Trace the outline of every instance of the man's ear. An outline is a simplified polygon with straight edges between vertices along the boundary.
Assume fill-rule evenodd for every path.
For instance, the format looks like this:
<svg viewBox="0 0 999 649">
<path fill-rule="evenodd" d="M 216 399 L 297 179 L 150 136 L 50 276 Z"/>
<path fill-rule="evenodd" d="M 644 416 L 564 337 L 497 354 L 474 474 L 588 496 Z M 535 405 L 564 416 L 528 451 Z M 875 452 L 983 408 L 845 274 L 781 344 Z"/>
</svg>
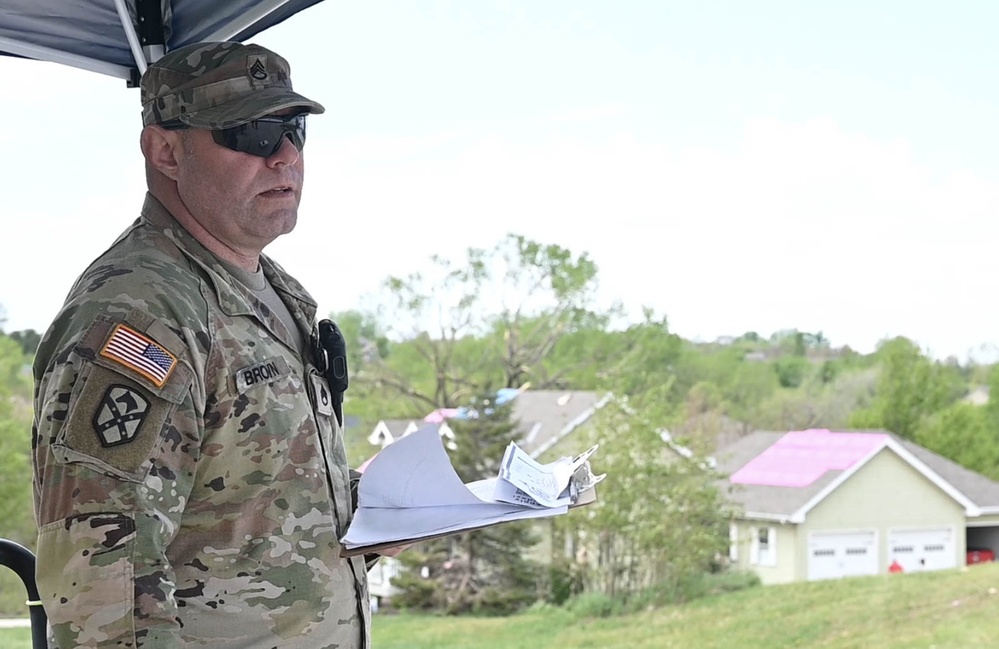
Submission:
<svg viewBox="0 0 999 649">
<path fill-rule="evenodd" d="M 179 158 L 183 153 L 183 144 L 179 131 L 165 129 L 157 125 L 150 125 L 143 128 L 140 137 L 140 144 L 143 155 L 149 164 L 157 171 L 172 180 L 177 181 Z"/>
</svg>

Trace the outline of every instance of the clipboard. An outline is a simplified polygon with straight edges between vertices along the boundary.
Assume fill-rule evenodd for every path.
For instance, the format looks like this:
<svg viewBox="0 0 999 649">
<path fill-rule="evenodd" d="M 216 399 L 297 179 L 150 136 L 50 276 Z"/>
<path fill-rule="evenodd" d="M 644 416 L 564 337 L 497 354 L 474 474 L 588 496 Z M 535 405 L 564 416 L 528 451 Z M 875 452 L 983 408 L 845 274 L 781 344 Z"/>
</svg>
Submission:
<svg viewBox="0 0 999 649">
<path fill-rule="evenodd" d="M 373 544 L 348 548 L 341 545 L 340 557 L 346 558 L 368 554 L 377 554 L 379 551 L 404 545 L 408 545 L 474 531 L 508 523 L 513 521 L 495 521 L 487 524 L 471 526 L 466 528 L 422 536 L 415 538 L 399 539 Z M 575 503 L 569 505 L 569 510 L 596 502 L 596 488 L 590 488 L 580 493 Z M 523 519 L 521 520 L 544 520 L 542 519 Z"/>
</svg>

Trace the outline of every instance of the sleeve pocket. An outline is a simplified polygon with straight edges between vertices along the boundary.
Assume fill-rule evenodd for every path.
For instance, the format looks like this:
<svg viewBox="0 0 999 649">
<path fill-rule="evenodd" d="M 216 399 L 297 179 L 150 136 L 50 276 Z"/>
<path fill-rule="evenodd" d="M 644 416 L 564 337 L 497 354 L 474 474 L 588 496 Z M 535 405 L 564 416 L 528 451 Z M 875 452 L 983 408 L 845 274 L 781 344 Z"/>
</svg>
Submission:
<svg viewBox="0 0 999 649">
<path fill-rule="evenodd" d="M 58 647 L 82 647 L 103 646 L 129 639 L 134 635 L 133 614 L 134 605 L 133 554 L 136 537 L 135 521 L 131 515 L 122 513 L 79 514 L 41 527 L 38 537 L 36 577 L 38 589 Z"/>
<path fill-rule="evenodd" d="M 74 387 L 66 421 L 51 450 L 64 463 L 81 463 L 109 476 L 132 482 L 143 482 L 160 449 L 164 426 L 177 405 L 152 392 L 146 387 L 121 374 L 101 366 L 87 364 Z"/>
</svg>

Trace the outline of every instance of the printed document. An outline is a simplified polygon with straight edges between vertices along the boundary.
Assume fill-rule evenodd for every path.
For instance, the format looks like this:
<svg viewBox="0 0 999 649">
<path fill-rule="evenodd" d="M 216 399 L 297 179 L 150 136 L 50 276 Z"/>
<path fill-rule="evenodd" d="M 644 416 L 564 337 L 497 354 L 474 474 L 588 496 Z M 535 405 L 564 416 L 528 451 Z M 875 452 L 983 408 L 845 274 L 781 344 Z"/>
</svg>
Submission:
<svg viewBox="0 0 999 649">
<path fill-rule="evenodd" d="M 592 488 L 580 496 L 571 479 L 574 469 L 585 462 L 585 458 L 565 458 L 547 465 L 539 464 L 515 444 L 508 446 L 499 476 L 465 484 L 455 472 L 435 426 L 426 426 L 387 446 L 372 459 L 361 476 L 358 487 L 358 506 L 351 524 L 341 542 L 346 556 L 479 528 L 510 521 L 554 516 L 566 513 L 570 507 L 592 502 L 595 498 Z"/>
</svg>

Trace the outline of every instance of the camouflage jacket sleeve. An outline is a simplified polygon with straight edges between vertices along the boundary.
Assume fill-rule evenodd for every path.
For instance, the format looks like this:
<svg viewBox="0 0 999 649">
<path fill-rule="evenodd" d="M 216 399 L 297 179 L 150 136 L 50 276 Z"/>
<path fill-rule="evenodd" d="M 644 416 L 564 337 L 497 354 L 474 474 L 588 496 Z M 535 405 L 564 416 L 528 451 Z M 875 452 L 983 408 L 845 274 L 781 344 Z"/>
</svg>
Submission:
<svg viewBox="0 0 999 649">
<path fill-rule="evenodd" d="M 45 337 L 36 357 L 36 390 L 34 444 L 36 516 L 39 524 L 37 582 L 57 647 L 99 647 L 112 646 L 181 647 L 174 572 L 165 552 L 178 530 L 198 461 L 203 424 L 197 414 L 205 409 L 192 388 L 194 374 L 183 354 L 185 342 L 155 319 L 136 311 L 121 318 L 95 317 L 86 331 L 74 328 L 80 314 L 64 313 Z"/>
</svg>

